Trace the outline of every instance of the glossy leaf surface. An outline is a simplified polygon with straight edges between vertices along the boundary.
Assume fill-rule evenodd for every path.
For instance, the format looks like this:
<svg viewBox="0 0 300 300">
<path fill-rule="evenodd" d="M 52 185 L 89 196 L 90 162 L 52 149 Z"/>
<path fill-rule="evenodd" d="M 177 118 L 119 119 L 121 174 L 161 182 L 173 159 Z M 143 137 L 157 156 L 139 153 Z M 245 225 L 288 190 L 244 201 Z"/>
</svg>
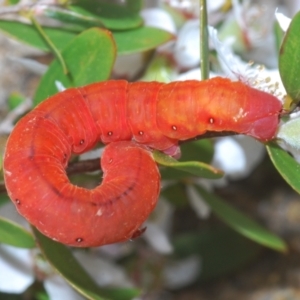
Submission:
<svg viewBox="0 0 300 300">
<path fill-rule="evenodd" d="M 7 219 L 0 217 L 0 243 L 2 243 L 17 247 L 24 248 L 34 248 L 35 246 L 35 242 L 33 237 L 32 234 L 16 223 L 13 222 Z"/>
<path fill-rule="evenodd" d="M 299 50 L 300 46 L 300 38 L 299 34 L 300 30 L 300 12 L 295 15 L 292 21 L 285 36 L 280 49 L 279 62 L 279 69 L 281 78 L 285 88 L 288 94 L 298 103 L 300 100 L 300 78 L 299 74 L 300 66 L 300 54 Z"/>
<path fill-rule="evenodd" d="M 37 229 L 33 228 L 34 234 L 37 240 L 39 246 L 44 255 L 51 264 L 77 291 L 89 299 L 98 300 L 108 299 L 115 300 L 128 300 L 132 299 L 138 295 L 139 291 L 135 289 L 117 288 L 102 288 L 97 285 L 73 256 L 69 248 L 46 237 L 40 233 Z"/>
<path fill-rule="evenodd" d="M 202 177 L 205 178 L 216 179 L 220 178 L 223 176 L 223 172 L 207 164 L 201 162 L 195 161 L 180 162 L 173 158 L 158 151 L 154 151 L 153 155 L 156 162 L 163 166 L 170 167 L 178 170 L 187 172 L 196 176 Z"/>
<path fill-rule="evenodd" d="M 65 75 L 61 66 L 57 60 L 53 61 L 42 78 L 34 99 L 34 103 L 37 104 L 48 97 L 58 92 L 55 83 L 58 82 L 62 83 L 65 88 L 85 85 L 93 82 L 106 80 L 110 75 L 114 62 L 116 54 L 116 48 L 110 32 L 102 29 L 93 28 L 83 32 L 74 39 L 66 48 L 62 53 L 62 55 L 67 65 L 70 74 Z"/>
<path fill-rule="evenodd" d="M 287 246 L 285 242 L 280 238 L 267 230 L 254 221 L 225 202 L 217 196 L 206 191 L 198 186 L 195 186 L 198 192 L 211 208 L 214 213 L 224 222 L 229 226 L 246 237 L 260 244 L 278 251 L 284 252 L 287 251 Z"/>
<path fill-rule="evenodd" d="M 277 170 L 288 184 L 297 192 L 300 193 L 300 164 L 291 156 L 284 150 L 277 145 L 273 143 L 269 143 L 271 144 L 267 145 L 267 150 L 270 157 L 273 163 Z"/>
</svg>

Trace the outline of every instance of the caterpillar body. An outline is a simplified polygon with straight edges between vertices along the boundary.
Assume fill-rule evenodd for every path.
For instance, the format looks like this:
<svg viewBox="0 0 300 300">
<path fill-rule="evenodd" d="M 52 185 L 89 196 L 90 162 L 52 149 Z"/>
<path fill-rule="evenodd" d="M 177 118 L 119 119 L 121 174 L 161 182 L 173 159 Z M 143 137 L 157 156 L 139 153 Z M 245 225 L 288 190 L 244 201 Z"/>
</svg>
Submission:
<svg viewBox="0 0 300 300">
<path fill-rule="evenodd" d="M 192 138 L 203 134 L 207 131 L 231 131 L 251 136 L 263 142 L 270 140 L 275 136 L 282 107 L 281 102 L 273 96 L 240 82 L 235 82 L 222 78 L 214 78 L 204 81 L 196 81 L 174 82 L 167 84 L 155 82 L 145 82 L 129 83 L 123 80 L 109 81 L 91 84 L 80 88 L 72 88 L 57 94 L 44 101 L 19 121 L 8 139 L 4 157 L 4 172 L 5 182 L 9 196 L 16 206 L 18 211 L 32 224 L 48 237 L 68 245 L 82 247 L 98 246 L 127 240 L 137 235 L 140 227 L 155 207 L 160 191 L 160 173 L 150 151 L 154 148 L 172 154 L 178 146 L 178 141 Z M 104 174 L 102 183 L 94 189 L 90 190 L 71 184 L 66 174 L 65 168 L 72 153 L 80 154 L 89 150 L 99 141 L 108 144 L 105 148 L 101 161 Z"/>
</svg>

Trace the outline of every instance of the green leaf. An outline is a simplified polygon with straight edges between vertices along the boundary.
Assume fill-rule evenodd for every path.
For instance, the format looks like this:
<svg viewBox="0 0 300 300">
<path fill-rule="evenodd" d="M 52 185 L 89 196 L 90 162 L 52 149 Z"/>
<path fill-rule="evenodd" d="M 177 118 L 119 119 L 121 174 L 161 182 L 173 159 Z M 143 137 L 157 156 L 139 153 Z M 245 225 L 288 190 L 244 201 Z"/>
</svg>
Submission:
<svg viewBox="0 0 300 300">
<path fill-rule="evenodd" d="M 95 16 L 99 18 L 106 28 L 113 30 L 127 30 L 135 28 L 140 26 L 143 24 L 143 20 L 138 14 L 133 12 L 129 9 L 122 5 L 118 5 L 110 3 L 100 3 L 93 0 L 77 0 L 76 3 L 77 7 L 73 6 L 69 6 L 71 10 L 79 12 L 88 16 Z M 80 10 L 81 7 L 85 10 Z"/>
<path fill-rule="evenodd" d="M 201 264 L 200 281 L 207 281 L 237 270 L 253 260 L 261 252 L 262 247 L 246 238 L 227 227 L 220 228 L 207 229 L 187 234 L 183 234 L 176 237 L 173 242 L 176 257 L 186 257 L 197 254 L 201 257 Z"/>
<path fill-rule="evenodd" d="M 200 159 L 201 164 L 206 163 L 210 163 L 213 157 L 214 150 L 212 141 L 209 139 L 202 139 L 204 140 L 199 140 L 186 143 L 180 145 L 181 152 L 181 156 L 178 162 L 189 162 L 194 161 L 198 162 Z M 188 175 L 186 171 L 182 171 L 178 169 L 170 168 L 161 168 L 161 175 L 163 179 L 173 179 L 178 180 L 186 178 Z M 208 165 L 204 164 L 205 168 Z M 213 167 L 209 166 L 210 170 Z"/>
<path fill-rule="evenodd" d="M 49 17 L 55 19 L 56 19 L 62 22 L 72 23 L 76 25 L 82 25 L 88 28 L 91 27 L 96 26 L 104 28 L 105 27 L 103 23 L 100 18 L 96 15 L 91 13 L 80 7 L 73 6 L 69 6 L 68 9 L 64 9 L 57 7 L 49 6 L 44 10 L 44 14 Z"/>
<path fill-rule="evenodd" d="M 34 235 L 41 250 L 45 257 L 54 268 L 68 281 L 70 285 L 83 295 L 89 299 L 96 300 L 108 299 L 115 300 L 129 300 L 139 295 L 139 291 L 137 289 L 117 288 L 102 288 L 97 285 L 73 256 L 70 249 L 61 244 L 50 239 L 40 233 L 37 229 L 33 228 Z"/>
<path fill-rule="evenodd" d="M 286 121 L 281 123 L 277 131 L 277 140 L 284 143 L 286 145 L 291 149 L 294 149 L 295 151 L 299 151 L 300 149 L 299 129 L 300 125 L 300 118 L 298 117 L 296 118 L 291 118 Z"/>
<path fill-rule="evenodd" d="M 209 193 L 199 186 L 195 186 L 196 189 L 204 200 L 205 200 L 215 214 L 224 222 L 233 229 L 252 240 L 260 244 L 275 250 L 277 251 L 286 252 L 287 250 L 287 246 L 285 242 L 280 238 L 259 225 L 259 224 L 249 218 L 245 215 L 226 203 L 215 195 Z"/>
<path fill-rule="evenodd" d="M 171 33 L 165 31 L 157 28 L 147 27 L 141 27 L 137 29 L 118 32 L 114 32 L 113 35 L 117 46 L 118 54 L 121 55 L 151 50 L 175 38 Z M 49 47 L 47 44 L 35 29 L 31 25 L 25 24 L 15 21 L 0 20 L 0 30 L 12 37 L 20 41 L 44 51 L 50 51 Z M 58 50 L 62 51 L 76 36 L 76 33 L 59 28 L 43 27 L 44 31 L 51 40 Z"/>
<path fill-rule="evenodd" d="M 21 1 L 19 0 L 6 0 L 5 3 L 7 5 L 15 5 L 19 3 Z"/>
<path fill-rule="evenodd" d="M 299 34 L 300 30 L 300 11 L 293 18 L 289 27 L 288 31 L 287 31 L 280 49 L 279 62 L 279 69 L 281 78 L 285 88 L 287 92 L 296 102 L 300 102 L 300 78 L 299 74 L 300 66 L 300 50 L 299 52 L 300 44 L 300 38 Z"/>
<path fill-rule="evenodd" d="M 202 139 L 200 140 L 194 141 L 186 143 L 180 145 L 182 155 L 181 156 L 179 160 L 180 161 L 189 161 L 193 160 L 197 161 L 199 160 L 202 162 L 209 163 L 212 161 L 214 153 L 214 147 L 213 143 L 211 139 Z"/>
<path fill-rule="evenodd" d="M 283 40 L 284 34 L 284 33 L 280 26 L 278 21 L 277 20 L 274 22 L 273 31 L 275 39 L 275 45 L 277 53 L 281 52 L 280 51 L 280 48 Z"/>
<path fill-rule="evenodd" d="M 35 242 L 33 237 L 32 234 L 16 223 L 13 222 L 7 219 L 0 217 L 0 243 L 4 243 L 13 246 L 23 248 L 34 248 L 35 246 Z"/>
<path fill-rule="evenodd" d="M 223 172 L 207 164 L 201 162 L 193 161 L 184 162 L 180 162 L 169 156 L 159 151 L 154 151 L 153 154 L 155 161 L 161 165 L 172 168 L 187 172 L 196 176 L 203 177 L 203 178 L 216 179 L 220 178 L 223 176 Z"/>
<path fill-rule="evenodd" d="M 7 34 L 11 37 L 43 51 L 50 51 L 49 47 L 45 41 L 40 35 L 36 29 L 32 25 L 21 23 L 16 21 L 0 20 L 0 30 Z M 73 32 L 65 31 L 59 28 L 43 27 L 44 30 L 47 35 L 59 50 L 62 50 L 77 34 Z"/>
<path fill-rule="evenodd" d="M 160 173 L 163 180 L 176 180 L 176 181 L 180 180 L 184 180 L 189 177 L 191 177 L 191 176 L 190 172 L 184 171 L 178 169 L 170 168 L 160 168 Z M 194 174 L 193 175 L 194 177 Z"/>
<path fill-rule="evenodd" d="M 25 101 L 25 97 L 19 93 L 18 92 L 14 92 L 10 94 L 8 100 L 8 104 L 9 110 L 12 110 L 17 107 Z"/>
<path fill-rule="evenodd" d="M 128 9 L 133 12 L 136 13 L 140 12 L 143 7 L 143 0 L 126 0 L 126 3 L 125 3 Z"/>
<path fill-rule="evenodd" d="M 136 29 L 128 31 L 116 32 L 113 33 L 117 46 L 118 52 L 120 54 L 128 54 L 136 52 L 141 52 L 153 49 L 175 38 L 171 33 L 157 28 L 149 27 L 141 27 Z"/>
<path fill-rule="evenodd" d="M 284 150 L 274 143 L 269 143 L 267 146 L 267 150 L 271 160 L 278 171 L 287 183 L 298 193 L 300 193 L 300 164 Z"/>
<path fill-rule="evenodd" d="M 114 62 L 116 53 L 115 45 L 110 33 L 108 31 L 96 28 L 91 28 L 78 35 L 65 49 L 62 53 L 70 74 L 66 75 L 64 73 L 61 64 L 56 60 L 52 62 L 47 71 L 42 78 L 34 98 L 34 104 L 37 104 L 48 97 L 58 92 L 54 82 L 58 81 L 61 82 L 66 88 L 74 86 L 80 86 L 99 81 L 105 80 L 109 78 Z"/>
</svg>

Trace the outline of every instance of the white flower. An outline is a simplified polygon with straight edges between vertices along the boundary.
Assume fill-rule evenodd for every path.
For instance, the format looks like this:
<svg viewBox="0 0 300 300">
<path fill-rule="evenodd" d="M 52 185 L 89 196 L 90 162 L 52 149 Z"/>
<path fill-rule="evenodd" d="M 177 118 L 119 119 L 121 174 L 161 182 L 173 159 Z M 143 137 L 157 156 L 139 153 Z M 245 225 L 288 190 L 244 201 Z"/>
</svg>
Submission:
<svg viewBox="0 0 300 300">
<path fill-rule="evenodd" d="M 170 15 L 165 10 L 158 8 L 149 8 L 147 9 L 143 9 L 140 14 L 144 20 L 144 24 L 145 26 L 156 27 L 167 31 L 173 34 L 176 34 L 176 26 L 174 21 Z"/>
<path fill-rule="evenodd" d="M 45 288 L 47 293 L 51 299 L 68 299 L 81 300 L 85 299 L 66 282 L 66 280 L 53 270 L 48 263 L 40 258 L 37 249 L 22 249 L 2 244 L 0 244 L 0 292 L 13 293 L 22 293 L 33 283 L 36 277 L 42 275 Z M 104 286 L 110 284 L 122 286 L 132 286 L 131 282 L 127 279 L 125 272 L 122 268 L 117 266 L 111 261 L 102 258 L 94 251 L 86 252 L 77 250 L 74 254 L 75 256 L 86 270 L 99 285 Z M 0 215 L 16 222 L 23 226 L 28 227 L 28 223 L 17 213 L 13 205 L 9 202 L 0 206 Z"/>
<path fill-rule="evenodd" d="M 265 153 L 263 145 L 255 140 L 251 138 L 243 136 L 236 137 L 228 137 L 217 139 L 215 146 L 215 151 L 213 159 L 212 165 L 218 168 L 223 170 L 228 178 L 233 179 L 241 179 L 247 177 L 253 170 L 261 161 Z"/>
<path fill-rule="evenodd" d="M 104 258 L 100 257 L 97 252 L 93 248 L 87 251 L 80 249 L 73 251 L 74 255 L 82 266 L 93 279 L 101 286 L 108 286 L 133 287 L 133 283 L 129 280 L 124 269 L 114 263 L 112 259 Z"/>
<path fill-rule="evenodd" d="M 284 32 L 286 32 L 291 22 L 291 19 L 285 16 L 283 13 L 279 13 L 276 9 L 275 16 L 280 26 Z"/>
<path fill-rule="evenodd" d="M 189 257 L 169 263 L 166 266 L 163 271 L 163 275 L 164 283 L 167 288 L 176 289 L 180 289 L 194 282 L 199 275 L 201 271 L 201 260 L 199 256 L 195 255 L 188 256 Z"/>
<path fill-rule="evenodd" d="M 246 63 L 238 56 L 233 53 L 231 47 L 232 40 L 230 39 L 222 43 L 218 37 L 217 30 L 209 26 L 208 31 L 211 39 L 218 54 L 218 59 L 220 63 L 222 69 L 226 76 L 232 80 L 238 80 L 243 82 L 253 87 L 261 90 L 265 92 L 273 94 L 276 98 L 282 99 L 286 93 L 280 78 L 279 72 L 277 69 L 271 70 L 266 69 L 263 65 L 254 66 L 252 62 Z"/>
<path fill-rule="evenodd" d="M 237 136 L 235 137 L 225 137 L 216 139 L 215 146 L 215 151 L 211 165 L 224 171 L 224 176 L 219 179 L 204 179 L 200 178 L 194 180 L 194 183 L 206 188 L 206 189 L 210 191 L 217 187 L 222 187 L 227 185 L 228 179 L 233 180 L 239 180 L 248 177 L 259 164 L 262 160 L 265 154 L 265 149 L 263 145 L 257 141 L 249 137 L 243 136 Z M 189 192 L 190 202 L 195 209 L 199 217 L 203 218 L 207 217 L 209 211 L 202 203 L 203 201 L 196 191 L 193 193 Z"/>
<path fill-rule="evenodd" d="M 299 132 L 300 120 L 300 112 L 296 112 L 291 114 L 290 114 L 289 118 L 286 122 L 282 122 L 282 124 L 280 124 L 277 136 L 280 146 L 291 153 L 296 160 L 296 161 L 300 162 L 300 136 Z"/>
<path fill-rule="evenodd" d="M 22 249 L 2 244 L 1 243 L 0 248 L 0 291 L 7 293 L 23 293 L 34 281 L 34 274 L 33 269 L 31 252 L 26 249 Z"/>
<path fill-rule="evenodd" d="M 167 201 L 166 201 L 161 197 L 158 203 L 156 208 L 152 214 L 150 219 L 145 223 L 146 230 L 143 234 L 142 237 L 147 241 L 150 246 L 158 252 L 162 254 L 169 254 L 173 252 L 173 247 L 170 241 L 170 226 L 172 222 L 174 207 Z"/>
<path fill-rule="evenodd" d="M 208 204 L 203 200 L 201 196 L 192 185 L 188 185 L 187 188 L 187 193 L 189 202 L 191 206 L 200 219 L 204 219 L 209 217 L 210 213 L 210 208 Z"/>
<path fill-rule="evenodd" d="M 178 33 L 177 40 L 175 44 L 174 51 L 174 57 L 179 67 L 180 68 L 185 69 L 195 67 L 199 64 L 200 60 L 200 47 L 199 20 L 188 20 L 182 27 Z"/>
<path fill-rule="evenodd" d="M 22 249 L 4 244 L 0 244 L 0 291 L 8 293 L 23 293 L 34 281 L 37 275 L 35 272 L 39 265 L 38 260 L 39 260 L 36 249 Z M 39 271 L 45 275 L 45 288 L 49 296 L 58 294 L 65 295 L 64 299 L 69 299 L 80 300 L 85 299 L 72 289 L 66 281 L 53 271 L 48 264 L 45 264 L 48 266 Z M 28 224 L 23 217 L 18 214 L 12 203 L 8 202 L 0 206 L 0 215 L 19 224 L 24 227 L 29 228 Z M 58 298 L 49 298 L 53 300 Z"/>
</svg>

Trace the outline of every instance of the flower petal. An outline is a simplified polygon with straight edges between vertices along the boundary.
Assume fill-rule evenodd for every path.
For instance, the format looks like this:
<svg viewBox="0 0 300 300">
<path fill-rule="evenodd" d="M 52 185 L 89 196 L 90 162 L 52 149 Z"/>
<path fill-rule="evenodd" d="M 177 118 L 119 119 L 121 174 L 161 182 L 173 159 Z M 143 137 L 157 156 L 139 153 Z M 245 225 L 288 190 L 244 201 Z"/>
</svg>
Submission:
<svg viewBox="0 0 300 300">
<path fill-rule="evenodd" d="M 53 275 L 45 280 L 44 282 L 44 286 L 50 299 L 67 299 L 78 300 L 82 300 L 86 299 L 76 292 L 61 276 L 57 275 Z"/>
<path fill-rule="evenodd" d="M 33 268 L 31 264 L 32 259 L 30 251 L 26 249 L 22 249 L 6 245 L 0 245 L 0 291 L 8 293 L 21 293 L 25 291 L 34 281 L 34 275 Z"/>
<path fill-rule="evenodd" d="M 197 194 L 197 192 L 193 186 L 189 185 L 187 188 L 188 199 L 191 206 L 194 210 L 200 219 L 208 218 L 210 214 L 210 208 L 207 204 L 202 198 L 198 192 Z"/>
<path fill-rule="evenodd" d="M 86 252 L 81 250 L 77 250 L 73 252 L 73 253 L 80 263 L 95 281 L 101 286 L 113 285 L 118 286 L 128 287 L 132 287 L 132 283 L 129 280 L 125 272 L 121 267 L 117 266 L 114 262 L 107 259 L 102 258 L 98 256 L 96 252 L 92 251 Z"/>
<path fill-rule="evenodd" d="M 286 32 L 291 22 L 291 19 L 287 17 L 282 13 L 279 13 L 276 9 L 275 16 L 281 28 L 284 32 Z"/>
<path fill-rule="evenodd" d="M 179 289 L 184 287 L 194 282 L 199 275 L 201 270 L 201 261 L 199 257 L 195 255 L 191 256 L 174 262 L 167 265 L 163 271 L 163 275 L 166 287 L 173 289 Z"/>
<path fill-rule="evenodd" d="M 174 53 L 174 57 L 176 61 L 180 68 L 190 68 L 194 67 L 198 65 L 200 61 L 200 47 L 199 20 L 191 20 L 186 22 L 180 30 L 178 36 L 175 46 Z"/>
<path fill-rule="evenodd" d="M 175 23 L 171 16 L 164 10 L 159 8 L 150 8 L 146 9 L 143 9 L 140 14 L 144 20 L 145 26 L 147 26 L 159 28 L 170 32 L 171 33 L 175 34 L 176 32 L 176 28 Z"/>
<path fill-rule="evenodd" d="M 225 171 L 226 175 L 233 179 L 240 179 L 248 176 L 257 165 L 262 159 L 264 154 L 264 146 L 258 142 L 250 138 L 241 136 L 237 138 L 228 137 L 217 140 L 215 147 L 215 154 L 213 160 L 213 165 Z"/>
<path fill-rule="evenodd" d="M 167 236 L 165 232 L 156 224 L 152 222 L 148 221 L 145 225 L 147 228 L 143 235 L 143 236 L 152 247 L 158 252 L 164 254 L 168 254 L 172 253 L 173 249 L 172 245 Z"/>
</svg>

